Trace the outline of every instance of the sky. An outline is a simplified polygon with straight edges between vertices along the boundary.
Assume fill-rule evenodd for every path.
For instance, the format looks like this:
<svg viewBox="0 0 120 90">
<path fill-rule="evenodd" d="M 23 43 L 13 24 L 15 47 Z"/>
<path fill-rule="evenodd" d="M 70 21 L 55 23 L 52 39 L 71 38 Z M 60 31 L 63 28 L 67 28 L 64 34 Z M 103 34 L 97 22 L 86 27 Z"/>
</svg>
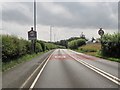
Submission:
<svg viewBox="0 0 120 90">
<path fill-rule="evenodd" d="M 50 26 L 52 26 L 52 41 L 67 39 L 71 37 L 79 37 L 82 31 L 84 35 L 85 33 L 86 38 L 90 39 L 93 37 L 97 38 L 101 36 L 98 35 L 98 32 L 99 28 L 104 28 L 102 29 L 106 32 L 104 33 L 109 33 L 111 34 L 118 31 L 118 0 L 112 0 L 108 2 L 108 0 L 104 0 L 104 2 L 101 0 L 75 0 L 74 1 L 72 0 L 64 2 L 52 0 L 43 1 L 37 0 L 37 37 L 39 40 L 50 41 Z M 30 2 L 24 0 L 24 1 L 20 0 L 14 1 L 16 0 L 10 0 L 9 2 L 6 0 L 0 5 L 0 24 L 0 33 L 4 34 L 8 34 L 13 35 L 24 38 L 24 39 L 28 39 L 28 33 L 27 33 L 31 28 L 33 25 L 33 0 L 29 1 Z"/>
</svg>

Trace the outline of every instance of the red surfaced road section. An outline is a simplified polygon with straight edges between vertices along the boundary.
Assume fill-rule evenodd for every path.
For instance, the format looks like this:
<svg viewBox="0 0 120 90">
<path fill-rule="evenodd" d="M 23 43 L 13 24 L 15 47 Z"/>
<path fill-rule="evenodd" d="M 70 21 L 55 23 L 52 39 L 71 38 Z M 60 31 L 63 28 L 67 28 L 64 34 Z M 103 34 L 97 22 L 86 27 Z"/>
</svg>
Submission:
<svg viewBox="0 0 120 90">
<path fill-rule="evenodd" d="M 50 60 L 75 60 L 67 54 L 55 54 L 51 56 Z M 72 56 L 78 59 L 85 60 L 99 60 L 99 58 L 87 55 L 81 54 L 69 54 Z"/>
<path fill-rule="evenodd" d="M 99 58 L 87 55 L 81 54 L 76 54 L 76 57 L 83 60 L 99 60 Z"/>
<path fill-rule="evenodd" d="M 55 54 L 51 56 L 50 60 L 73 60 L 73 58 L 72 58 L 67 54 Z"/>
</svg>

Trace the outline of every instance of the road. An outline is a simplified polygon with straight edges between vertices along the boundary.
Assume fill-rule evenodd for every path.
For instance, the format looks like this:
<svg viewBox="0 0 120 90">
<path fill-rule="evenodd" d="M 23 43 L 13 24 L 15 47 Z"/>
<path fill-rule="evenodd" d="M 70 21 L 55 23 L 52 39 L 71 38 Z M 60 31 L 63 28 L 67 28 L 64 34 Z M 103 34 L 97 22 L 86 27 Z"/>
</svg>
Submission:
<svg viewBox="0 0 120 90">
<path fill-rule="evenodd" d="M 42 71 L 38 74 L 39 76 L 38 78 L 32 81 L 32 88 L 118 88 L 118 84 L 115 83 L 113 79 L 110 79 L 105 73 L 105 75 L 100 71 L 98 72 L 96 68 L 95 70 L 90 66 L 91 65 L 105 72 L 116 77 L 118 77 L 118 72 L 119 66 L 118 64 L 120 63 L 109 61 L 91 56 L 86 55 L 72 51 L 73 50 L 61 49 L 57 49 L 52 53 L 51 51 L 50 55 L 51 54 L 49 58 L 47 60 L 44 66 L 43 71 Z M 19 87 L 20 85 L 20 84 L 16 86 L 14 85 L 16 80 L 12 81 L 12 85 L 10 82 L 9 84 L 4 80 L 9 80 L 8 75 L 10 75 L 9 73 L 11 72 L 14 74 L 17 74 L 15 73 L 16 69 L 14 72 L 14 73 L 11 71 L 8 73 L 3 75 L 4 87 Z M 19 77 L 19 79 L 22 78 L 24 77 Z M 23 82 L 22 80 L 21 85 Z M 48 55 L 47 53 L 46 57 Z M 86 65 L 86 66 L 84 65 L 85 63 Z M 89 65 L 87 64 L 91 64 Z M 32 66 L 32 63 L 31 64 Z M 24 72 L 24 69 L 23 70 Z"/>
<path fill-rule="evenodd" d="M 2 87 L 5 88 L 19 88 L 26 80 L 31 74 L 38 66 L 40 64 L 41 64 L 42 61 L 53 52 L 53 51 L 53 50 L 46 53 L 41 56 L 39 56 L 28 62 L 22 63 L 11 69 L 3 73 L 2 74 Z"/>
<path fill-rule="evenodd" d="M 56 50 L 50 59 L 43 72 L 37 82 L 34 88 L 117 88 L 118 86 L 118 85 L 114 83 L 102 76 L 86 67 L 81 64 L 77 62 L 66 53 L 70 53 L 70 55 L 73 55 L 74 53 L 67 50 L 63 50 L 57 49 L 59 50 Z M 117 70 L 118 65 L 116 62 L 116 73 L 114 70 L 113 73 L 117 74 L 118 72 L 118 68 Z M 109 68 L 108 66 L 108 70 L 109 72 Z"/>
</svg>

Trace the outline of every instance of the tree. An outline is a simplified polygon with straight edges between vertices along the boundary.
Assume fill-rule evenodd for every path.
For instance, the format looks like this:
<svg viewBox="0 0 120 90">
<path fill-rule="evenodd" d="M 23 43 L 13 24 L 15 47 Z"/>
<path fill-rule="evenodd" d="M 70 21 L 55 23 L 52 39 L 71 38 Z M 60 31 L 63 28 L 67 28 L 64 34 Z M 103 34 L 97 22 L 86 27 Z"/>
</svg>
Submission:
<svg viewBox="0 0 120 90">
<path fill-rule="evenodd" d="M 86 39 L 84 34 L 83 33 L 82 31 L 80 37 L 80 38 L 85 39 Z"/>
</svg>

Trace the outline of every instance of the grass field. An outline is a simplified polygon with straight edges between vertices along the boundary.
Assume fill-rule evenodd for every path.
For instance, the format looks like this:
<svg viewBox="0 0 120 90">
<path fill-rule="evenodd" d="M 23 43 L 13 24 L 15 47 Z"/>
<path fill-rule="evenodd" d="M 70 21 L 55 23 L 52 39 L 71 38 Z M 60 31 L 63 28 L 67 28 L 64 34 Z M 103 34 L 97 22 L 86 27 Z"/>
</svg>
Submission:
<svg viewBox="0 0 120 90">
<path fill-rule="evenodd" d="M 78 48 L 78 50 L 76 50 L 76 51 L 90 55 L 102 58 L 113 61 L 120 62 L 120 58 L 108 57 L 102 56 L 100 51 L 101 49 L 101 44 L 99 43 L 93 43 L 91 44 L 87 44 Z"/>
<path fill-rule="evenodd" d="M 96 54 L 100 51 L 101 47 L 101 44 L 99 43 L 95 43 L 91 44 L 87 44 L 78 48 L 78 52 L 79 51 L 83 53 L 96 56 Z"/>
</svg>

